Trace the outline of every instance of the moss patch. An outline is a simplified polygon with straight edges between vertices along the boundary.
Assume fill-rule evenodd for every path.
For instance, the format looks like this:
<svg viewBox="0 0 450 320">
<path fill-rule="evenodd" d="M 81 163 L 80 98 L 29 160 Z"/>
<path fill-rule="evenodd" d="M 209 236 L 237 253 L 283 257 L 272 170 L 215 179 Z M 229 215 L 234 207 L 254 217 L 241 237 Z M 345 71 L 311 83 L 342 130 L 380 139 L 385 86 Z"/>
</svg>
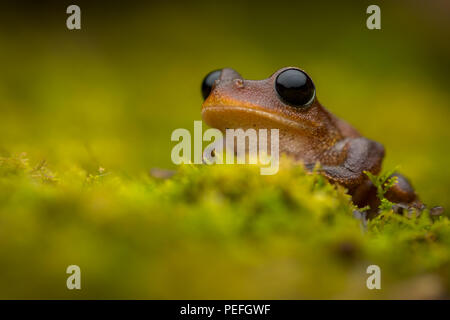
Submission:
<svg viewBox="0 0 450 320">
<path fill-rule="evenodd" d="M 44 163 L 32 164 L 22 155 L 14 158 L 0 158 L 0 298 L 208 298 L 296 299 L 301 298 L 440 298 L 450 296 L 450 225 L 448 217 L 432 217 L 425 211 L 418 217 L 405 217 L 386 210 L 364 228 L 352 215 L 354 208 L 343 188 L 332 186 L 321 175 L 305 173 L 302 167 L 283 159 L 278 175 L 261 177 L 257 166 L 183 166 L 170 179 L 158 179 L 146 174 L 139 177 L 129 177 L 100 168 L 93 173 L 75 167 L 64 172 L 53 173 Z M 80 265 L 82 273 L 82 291 L 66 290 L 66 267 L 72 264 Z M 381 267 L 381 290 L 368 290 L 366 286 L 366 268 L 373 263 Z"/>
</svg>

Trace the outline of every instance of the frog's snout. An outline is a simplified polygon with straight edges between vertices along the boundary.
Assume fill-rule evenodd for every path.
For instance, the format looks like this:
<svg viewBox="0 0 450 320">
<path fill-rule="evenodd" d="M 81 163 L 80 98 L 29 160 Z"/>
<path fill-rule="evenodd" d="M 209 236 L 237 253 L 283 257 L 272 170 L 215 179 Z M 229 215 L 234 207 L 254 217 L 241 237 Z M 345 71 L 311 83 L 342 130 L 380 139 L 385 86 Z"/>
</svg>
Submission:
<svg viewBox="0 0 450 320">
<path fill-rule="evenodd" d="M 243 80 L 242 76 L 236 71 L 234 69 L 228 68 L 224 68 L 223 70 L 222 68 L 221 74 L 218 80 L 220 81 L 239 80 Z"/>
<path fill-rule="evenodd" d="M 244 80 L 240 74 L 236 71 L 230 68 L 224 68 L 223 70 L 222 68 L 219 78 L 215 80 L 214 85 L 212 89 L 223 93 L 224 92 L 231 92 L 235 89 L 240 89 L 244 87 Z"/>
</svg>

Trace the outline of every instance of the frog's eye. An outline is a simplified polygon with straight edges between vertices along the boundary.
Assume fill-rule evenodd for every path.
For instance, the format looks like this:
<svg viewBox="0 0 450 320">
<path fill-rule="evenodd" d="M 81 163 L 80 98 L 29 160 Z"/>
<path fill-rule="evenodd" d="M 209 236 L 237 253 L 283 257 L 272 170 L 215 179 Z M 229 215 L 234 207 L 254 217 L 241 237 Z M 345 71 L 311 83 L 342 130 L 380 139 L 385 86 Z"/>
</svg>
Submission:
<svg viewBox="0 0 450 320">
<path fill-rule="evenodd" d="M 209 95 L 210 94 L 215 81 L 215 80 L 219 79 L 220 76 L 222 71 L 220 70 L 216 70 L 207 74 L 204 79 L 202 83 L 201 88 L 202 94 L 204 99 L 206 99 Z"/>
<path fill-rule="evenodd" d="M 275 88 L 282 101 L 292 106 L 297 107 L 307 107 L 312 104 L 315 98 L 315 87 L 311 79 L 307 74 L 302 71 L 298 69 L 287 69 L 280 73 L 277 77 L 275 81 Z"/>
</svg>

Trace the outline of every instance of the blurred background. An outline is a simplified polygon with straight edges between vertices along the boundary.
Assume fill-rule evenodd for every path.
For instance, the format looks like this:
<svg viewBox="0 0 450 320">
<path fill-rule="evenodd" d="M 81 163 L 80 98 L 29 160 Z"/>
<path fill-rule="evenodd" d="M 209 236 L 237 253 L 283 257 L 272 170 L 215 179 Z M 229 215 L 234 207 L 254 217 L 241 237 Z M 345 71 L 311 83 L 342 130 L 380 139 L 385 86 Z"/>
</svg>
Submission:
<svg viewBox="0 0 450 320">
<path fill-rule="evenodd" d="M 387 152 L 385 168 L 400 165 L 401 171 L 409 177 L 426 203 L 449 205 L 450 199 L 447 195 L 450 185 L 449 114 L 450 3 L 443 1 L 376 1 L 381 8 L 382 30 L 367 30 L 366 25 L 366 9 L 371 1 L 258 1 L 108 2 L 76 1 L 82 12 L 82 30 L 71 31 L 66 28 L 66 7 L 74 1 L 25 1 L 3 2 L 0 11 L 0 155 L 7 155 L 27 152 L 31 159 L 46 159 L 49 164 L 62 170 L 67 166 L 76 164 L 88 169 L 103 167 L 131 175 L 148 170 L 152 167 L 170 167 L 171 133 L 177 127 L 191 128 L 194 120 L 199 120 L 201 103 L 200 84 L 205 74 L 214 69 L 232 66 L 248 79 L 263 79 L 284 66 L 298 66 L 307 71 L 315 82 L 319 99 L 331 112 L 349 121 L 366 136 L 385 145 Z"/>
</svg>

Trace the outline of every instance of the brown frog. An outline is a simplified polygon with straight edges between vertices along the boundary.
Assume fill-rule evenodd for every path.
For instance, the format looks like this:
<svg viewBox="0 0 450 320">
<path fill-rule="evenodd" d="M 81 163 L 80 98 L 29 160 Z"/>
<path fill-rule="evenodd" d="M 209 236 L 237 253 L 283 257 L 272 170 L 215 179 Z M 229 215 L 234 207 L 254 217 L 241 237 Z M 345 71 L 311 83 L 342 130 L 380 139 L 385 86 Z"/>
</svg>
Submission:
<svg viewBox="0 0 450 320">
<path fill-rule="evenodd" d="M 228 128 L 256 128 L 279 128 L 279 151 L 303 162 L 308 169 L 313 169 L 316 163 L 320 163 L 320 171 L 329 181 L 345 186 L 357 206 L 362 207 L 368 205 L 377 209 L 379 202 L 376 195 L 376 189 L 363 171 L 379 174 L 385 153 L 384 147 L 379 143 L 364 137 L 351 125 L 327 111 L 318 101 L 314 84 L 310 77 L 301 69 L 294 67 L 287 67 L 279 70 L 267 79 L 261 80 L 244 80 L 238 72 L 229 68 L 213 71 L 206 76 L 202 84 L 202 93 L 205 100 L 202 106 L 202 117 L 207 124 L 224 132 Z M 409 181 L 403 176 L 397 173 L 397 183 L 385 194 L 388 200 L 399 204 L 400 208 L 424 208 Z"/>
</svg>

